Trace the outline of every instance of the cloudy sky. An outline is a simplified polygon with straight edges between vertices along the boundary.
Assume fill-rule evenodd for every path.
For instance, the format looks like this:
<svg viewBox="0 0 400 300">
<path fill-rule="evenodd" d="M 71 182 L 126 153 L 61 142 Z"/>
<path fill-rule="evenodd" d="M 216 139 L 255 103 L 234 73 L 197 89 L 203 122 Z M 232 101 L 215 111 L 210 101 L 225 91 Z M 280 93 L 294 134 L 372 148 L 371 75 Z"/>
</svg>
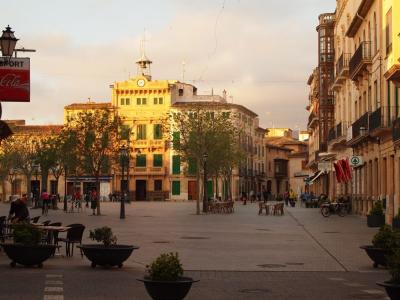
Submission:
<svg viewBox="0 0 400 300">
<path fill-rule="evenodd" d="M 152 73 L 154 79 L 182 79 L 182 62 L 185 62 L 185 81 L 196 85 L 200 93 L 209 94 L 212 89 L 219 95 L 224 88 L 228 91 L 229 101 L 247 106 L 259 115 L 261 125 L 265 127 L 289 127 L 302 129 L 306 127 L 307 79 L 317 62 L 317 38 L 315 29 L 319 13 L 334 11 L 336 0 L 148 0 L 43 0 L 39 1 L 23 0 L 13 0 L 2 6 L 0 17 L 2 29 L 9 24 L 19 39 L 18 46 L 38 50 L 31 56 L 31 103 L 3 103 L 3 119 L 25 119 L 28 124 L 55 124 L 62 123 L 63 106 L 75 102 L 85 102 L 89 97 L 96 101 L 109 101 L 111 94 L 109 86 L 112 82 L 126 79 L 137 74 L 135 62 L 139 55 L 140 43 L 145 31 L 147 56 L 153 60 Z"/>
</svg>

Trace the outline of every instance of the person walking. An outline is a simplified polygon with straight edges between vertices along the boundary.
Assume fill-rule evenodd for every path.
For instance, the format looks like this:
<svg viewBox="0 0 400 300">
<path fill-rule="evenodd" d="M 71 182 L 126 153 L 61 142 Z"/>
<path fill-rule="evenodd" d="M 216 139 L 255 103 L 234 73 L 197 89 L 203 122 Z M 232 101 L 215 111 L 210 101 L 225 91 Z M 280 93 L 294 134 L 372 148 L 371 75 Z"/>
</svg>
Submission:
<svg viewBox="0 0 400 300">
<path fill-rule="evenodd" d="M 89 193 L 91 192 L 87 191 L 86 192 L 84 195 L 84 200 L 86 204 L 85 206 L 86 206 L 87 209 L 89 207 L 90 197 Z"/>
<path fill-rule="evenodd" d="M 265 204 L 268 200 L 268 192 L 267 192 L 265 187 L 263 185 L 262 193 L 263 201 Z"/>
<path fill-rule="evenodd" d="M 287 191 L 285 191 L 284 196 L 285 205 L 288 206 L 289 204 L 289 192 Z"/>
<path fill-rule="evenodd" d="M 50 203 L 50 198 L 49 194 L 48 194 L 46 189 L 43 189 L 43 191 L 41 195 L 42 205 L 42 215 L 46 215 L 47 217 L 48 211 L 48 207 Z"/>
<path fill-rule="evenodd" d="M 27 221 L 29 220 L 29 211 L 27 207 L 27 198 L 26 194 L 23 194 L 22 198 L 19 199 L 19 198 L 11 202 L 8 219 L 10 219 L 11 223 L 15 223 Z"/>
<path fill-rule="evenodd" d="M 97 208 L 97 192 L 95 188 L 94 188 L 91 193 L 90 198 L 91 204 L 91 208 L 93 211 L 93 215 L 95 215 L 95 211 Z"/>
<path fill-rule="evenodd" d="M 295 207 L 296 201 L 297 200 L 297 196 L 295 192 L 291 189 L 290 188 L 289 195 L 289 200 L 291 207 Z"/>
</svg>

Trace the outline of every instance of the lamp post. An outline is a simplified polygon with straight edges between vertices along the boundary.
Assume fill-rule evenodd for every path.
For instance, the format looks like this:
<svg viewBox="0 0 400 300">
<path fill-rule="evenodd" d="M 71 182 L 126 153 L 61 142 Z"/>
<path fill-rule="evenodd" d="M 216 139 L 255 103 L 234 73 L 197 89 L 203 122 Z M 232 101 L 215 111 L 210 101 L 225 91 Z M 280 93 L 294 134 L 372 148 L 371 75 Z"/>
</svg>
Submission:
<svg viewBox="0 0 400 300">
<path fill-rule="evenodd" d="M 37 208 L 38 200 L 38 180 L 39 164 L 36 164 L 36 163 L 32 165 L 34 171 L 35 177 L 35 188 L 33 198 L 34 196 L 34 207 Z"/>
<path fill-rule="evenodd" d="M 120 219 L 125 219 L 125 197 L 126 189 L 124 180 L 125 168 L 129 168 L 129 164 L 128 157 L 129 156 L 128 149 L 125 145 L 124 145 L 120 147 L 119 151 L 121 168 L 122 170 L 121 189 L 121 194 L 122 192 L 120 203 Z"/>
<path fill-rule="evenodd" d="M 207 195 L 207 162 L 208 154 L 205 152 L 203 155 L 203 170 L 204 174 L 203 181 L 203 212 L 207 212 L 207 206 L 208 202 Z"/>
</svg>

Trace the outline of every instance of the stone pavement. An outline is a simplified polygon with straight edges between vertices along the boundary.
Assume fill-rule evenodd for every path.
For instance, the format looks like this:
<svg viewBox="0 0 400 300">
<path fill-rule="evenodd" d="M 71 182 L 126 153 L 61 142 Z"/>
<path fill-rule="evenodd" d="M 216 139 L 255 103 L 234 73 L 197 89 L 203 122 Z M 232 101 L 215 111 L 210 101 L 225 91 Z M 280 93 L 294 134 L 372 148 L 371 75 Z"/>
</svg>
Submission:
<svg viewBox="0 0 400 300">
<path fill-rule="evenodd" d="M 284 216 L 258 216 L 256 204 L 241 205 L 237 202 L 234 215 L 195 215 L 195 203 L 135 202 L 126 206 L 126 220 L 119 220 L 119 203 L 104 202 L 102 206 L 102 216 L 90 216 L 91 210 L 75 213 L 65 213 L 61 210 L 49 212 L 42 220 L 62 221 L 64 225 L 81 222 L 87 226 L 84 236 L 84 243 L 89 242 L 87 230 L 102 226 L 111 226 L 120 243 L 129 243 L 140 247 L 125 264 L 122 270 L 92 270 L 87 260 L 76 251 L 73 258 L 57 257 L 47 260 L 42 270 L 20 268 L 13 270 L 8 267 L 8 259 L 0 252 L 0 276 L 9 278 L 26 276 L 42 278 L 42 286 L 46 274 L 63 274 L 68 290 L 77 294 L 63 293 L 67 299 L 107 299 L 108 292 L 96 289 L 103 281 L 112 282 L 122 295 L 116 299 L 127 299 L 128 294 L 138 296 L 129 299 L 148 299 L 140 283 L 136 283 L 134 279 L 142 275 L 146 264 L 163 252 L 178 252 L 186 271 L 202 281 L 194 287 L 189 299 L 248 299 L 288 299 L 294 296 L 298 299 L 369 299 L 382 299 L 382 290 L 375 285 L 375 281 L 389 277 L 386 271 L 373 269 L 371 262 L 359 246 L 370 242 L 376 229 L 367 228 L 365 218 L 350 215 L 343 218 L 334 215 L 329 218 L 323 218 L 318 209 L 288 208 Z M 7 214 L 9 205 L 0 204 L 0 215 Z M 40 210 L 31 210 L 31 217 L 40 214 Z M 43 289 L 38 291 L 33 287 L 41 300 Z M 4 295 L 4 287 L 0 288 L 0 295 Z M 126 286 L 122 284 L 126 281 L 131 282 Z M 8 299 L 19 299 L 16 295 Z M 97 279 L 93 283 L 92 276 Z"/>
</svg>

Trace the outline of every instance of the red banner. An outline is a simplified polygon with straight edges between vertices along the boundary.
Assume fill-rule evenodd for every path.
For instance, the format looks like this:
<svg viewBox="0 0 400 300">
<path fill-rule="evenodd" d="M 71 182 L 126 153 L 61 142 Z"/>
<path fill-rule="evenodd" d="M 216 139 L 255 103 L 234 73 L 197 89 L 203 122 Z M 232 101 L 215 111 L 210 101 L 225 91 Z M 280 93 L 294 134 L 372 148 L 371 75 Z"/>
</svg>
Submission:
<svg viewBox="0 0 400 300">
<path fill-rule="evenodd" d="M 5 102 L 30 102 L 30 63 L 29 58 L 12 58 L 10 59 L 1 57 L 0 60 L 0 101 Z"/>
</svg>

